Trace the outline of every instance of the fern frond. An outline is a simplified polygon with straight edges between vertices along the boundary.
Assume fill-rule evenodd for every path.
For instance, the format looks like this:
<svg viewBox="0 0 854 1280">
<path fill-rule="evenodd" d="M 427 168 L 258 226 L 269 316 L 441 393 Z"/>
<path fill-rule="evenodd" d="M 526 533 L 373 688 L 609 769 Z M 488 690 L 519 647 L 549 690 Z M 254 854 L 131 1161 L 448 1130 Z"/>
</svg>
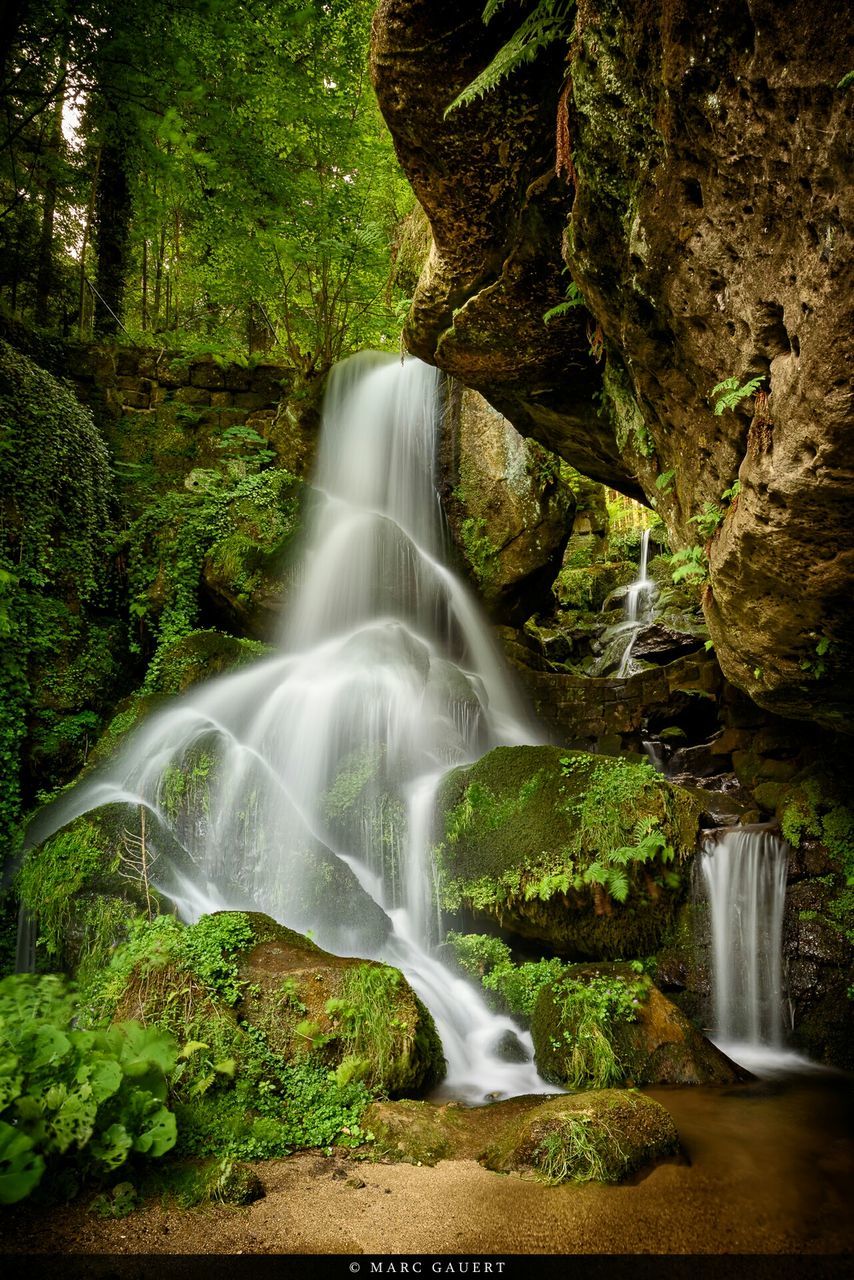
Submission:
<svg viewBox="0 0 854 1280">
<path fill-rule="evenodd" d="M 568 40 L 571 32 L 571 18 L 575 5 L 573 0 L 539 0 L 506 43 L 499 49 L 490 63 L 449 105 L 444 112 L 445 119 L 453 111 L 483 96 L 521 66 L 534 60 L 542 50 L 555 41 L 562 38 Z M 482 19 L 487 23 L 502 9 L 506 0 L 487 0 Z"/>
</svg>

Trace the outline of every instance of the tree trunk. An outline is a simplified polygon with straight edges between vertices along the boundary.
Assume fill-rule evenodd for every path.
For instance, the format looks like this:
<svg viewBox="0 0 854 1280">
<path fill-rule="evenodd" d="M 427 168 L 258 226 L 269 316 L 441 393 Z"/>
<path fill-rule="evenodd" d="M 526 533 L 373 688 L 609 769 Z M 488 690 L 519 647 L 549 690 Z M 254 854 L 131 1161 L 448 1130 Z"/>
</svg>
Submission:
<svg viewBox="0 0 854 1280">
<path fill-rule="evenodd" d="M 44 187 L 41 228 L 37 262 L 34 317 L 36 325 L 45 326 L 49 318 L 50 295 L 54 282 L 54 263 L 53 246 L 55 213 L 59 181 L 58 170 L 62 152 L 62 123 L 64 104 L 64 92 L 60 90 L 54 104 L 50 135 L 46 149 L 45 162 L 46 178 Z M 67 42 L 62 51 L 59 66 L 59 81 L 64 82 L 67 68 L 68 48 Z"/>
<path fill-rule="evenodd" d="M 95 300 L 95 332 L 99 335 L 114 335 L 118 329 L 127 269 L 131 207 L 131 196 L 127 168 L 127 148 L 120 139 L 118 129 L 109 128 L 102 146 L 97 189 L 97 296 Z"/>
</svg>

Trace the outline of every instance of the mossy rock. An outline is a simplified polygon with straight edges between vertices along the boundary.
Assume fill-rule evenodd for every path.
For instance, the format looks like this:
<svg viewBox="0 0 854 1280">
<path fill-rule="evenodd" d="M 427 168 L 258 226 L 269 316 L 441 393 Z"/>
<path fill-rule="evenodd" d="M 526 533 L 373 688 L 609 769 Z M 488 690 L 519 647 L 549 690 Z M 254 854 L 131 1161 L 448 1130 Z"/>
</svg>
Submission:
<svg viewBox="0 0 854 1280">
<path fill-rule="evenodd" d="M 489 1169 L 500 1172 L 518 1172 L 538 1175 L 553 1183 L 576 1181 L 620 1182 L 644 1166 L 676 1153 L 680 1144 L 673 1119 L 661 1104 L 648 1097 L 629 1091 L 604 1090 L 594 1093 L 566 1096 L 548 1101 L 523 1115 L 515 1125 L 510 1126 L 484 1154 L 481 1162 Z"/>
<path fill-rule="evenodd" d="M 107 962 L 115 946 L 125 940 L 131 920 L 149 910 L 159 911 L 163 896 L 150 884 L 147 888 L 136 865 L 137 855 L 133 843 L 140 838 L 142 817 L 139 806 L 118 803 L 102 806 L 66 823 L 25 853 L 18 879 L 22 904 L 37 918 L 39 943 L 54 967 L 65 969 L 83 979 Z M 157 816 L 144 811 L 146 855 L 153 869 L 162 854 L 173 870 L 185 876 L 193 873 L 191 860 Z M 29 838 L 38 837 L 40 828 L 49 830 L 67 797 L 40 813 L 30 829 Z"/>
<path fill-rule="evenodd" d="M 653 953 L 667 928 L 684 888 L 681 866 L 695 853 L 701 800 L 670 784 L 647 763 L 544 747 L 498 747 L 474 764 L 451 771 L 440 788 L 437 808 L 436 855 L 441 906 L 448 911 L 466 910 L 478 918 L 496 920 L 507 931 L 543 942 L 559 954 L 574 958 L 612 958 Z"/>
<path fill-rule="evenodd" d="M 585 567 L 575 568 L 566 566 L 562 568 L 553 585 L 552 591 L 559 608 L 586 612 L 599 610 L 607 598 L 616 588 L 626 586 L 634 580 L 637 574 L 637 566 L 628 561 L 611 563 L 592 563 Z"/>
<path fill-rule="evenodd" d="M 214 630 L 193 631 L 159 650 L 156 677 L 150 688 L 150 692 L 171 695 L 181 694 L 196 685 L 270 656 L 271 650 L 265 645 L 258 642 L 233 636 Z"/>
<path fill-rule="evenodd" d="M 226 508 L 227 531 L 207 551 L 202 570 L 202 586 L 212 606 L 235 629 L 258 638 L 268 639 L 276 628 L 296 580 L 292 571 L 295 540 L 301 528 L 307 488 L 296 476 L 282 470 L 264 474 L 271 478 L 257 499 L 247 496 L 233 500 Z"/>
<path fill-rule="evenodd" d="M 247 985 L 237 1010 L 240 1021 L 263 1032 L 272 1050 L 288 1060 L 309 1053 L 319 1054 L 330 1069 L 350 1070 L 376 1090 L 393 1096 L 420 1092 L 436 1084 L 444 1073 L 444 1055 L 431 1015 L 398 969 L 375 962 L 336 956 L 322 950 L 310 940 L 260 914 L 248 914 L 255 940 L 239 957 L 239 976 Z"/>
<path fill-rule="evenodd" d="M 560 980 L 541 989 L 534 1011 L 531 1027 L 538 1070 L 545 1079 L 562 1086 L 578 1086 L 578 1037 L 590 1037 L 590 1027 L 581 1025 L 583 1016 L 581 1003 L 564 998 L 562 983 L 567 978 L 584 986 L 590 982 L 620 984 L 632 995 L 632 1011 L 629 1017 L 601 1017 L 597 1028 L 607 1042 L 624 1084 L 639 1085 L 668 1084 L 681 1085 L 731 1084 L 748 1078 L 747 1073 L 732 1062 L 698 1031 L 680 1010 L 657 989 L 648 976 L 635 974 L 629 965 L 570 965 Z"/>
<path fill-rule="evenodd" d="M 440 1106 L 418 1100 L 403 1100 L 394 1102 L 378 1102 L 369 1107 L 363 1118 L 363 1127 L 374 1134 L 373 1155 L 404 1163 L 432 1165 L 455 1154 L 465 1129 L 465 1117 L 461 1108 L 455 1104 Z"/>
</svg>

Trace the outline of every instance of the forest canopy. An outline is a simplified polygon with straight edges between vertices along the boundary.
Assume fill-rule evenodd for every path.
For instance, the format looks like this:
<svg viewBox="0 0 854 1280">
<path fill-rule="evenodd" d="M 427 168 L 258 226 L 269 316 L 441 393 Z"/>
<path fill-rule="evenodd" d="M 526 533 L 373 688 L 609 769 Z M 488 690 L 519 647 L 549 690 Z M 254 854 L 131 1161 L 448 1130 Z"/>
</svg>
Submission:
<svg viewBox="0 0 854 1280">
<path fill-rule="evenodd" d="M 40 326 L 82 338 L 118 334 L 126 341 L 239 353 L 277 349 L 303 373 L 321 372 L 354 348 L 393 342 L 403 304 L 389 282 L 389 246 L 412 202 L 376 105 L 365 64 L 373 2 L 362 0 L 89 0 L 71 3 L 14 2 L 0 44 L 0 87 L 8 107 L 0 125 L 0 300 L 4 308 Z"/>
</svg>

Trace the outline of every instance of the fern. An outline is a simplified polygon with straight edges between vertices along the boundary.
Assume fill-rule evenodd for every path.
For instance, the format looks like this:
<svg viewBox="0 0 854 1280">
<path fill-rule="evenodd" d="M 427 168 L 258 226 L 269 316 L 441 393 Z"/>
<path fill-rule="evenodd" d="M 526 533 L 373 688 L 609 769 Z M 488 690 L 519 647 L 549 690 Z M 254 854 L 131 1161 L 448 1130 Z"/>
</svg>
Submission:
<svg viewBox="0 0 854 1280">
<path fill-rule="evenodd" d="M 735 409 L 742 400 L 755 394 L 764 379 L 760 377 L 754 378 L 740 386 L 738 377 L 734 376 L 719 383 L 711 390 L 710 397 L 715 401 L 714 410 L 715 416 L 720 416 L 727 410 Z"/>
<path fill-rule="evenodd" d="M 551 320 L 567 313 L 578 306 L 584 306 L 584 299 L 576 284 L 572 281 L 567 289 L 564 301 L 544 313 L 543 320 L 547 326 Z"/>
<path fill-rule="evenodd" d="M 541 51 L 556 40 L 569 38 L 571 30 L 571 18 L 575 7 L 574 0 L 539 0 L 508 41 L 499 49 L 490 63 L 445 109 L 445 117 L 458 108 L 484 96 L 506 78 L 524 64 L 534 61 Z M 504 8 L 506 0 L 487 0 L 482 19 L 487 24 Z"/>
<path fill-rule="evenodd" d="M 840 90 L 844 90 L 854 85 L 854 69 L 845 74 L 835 87 Z"/>
</svg>

